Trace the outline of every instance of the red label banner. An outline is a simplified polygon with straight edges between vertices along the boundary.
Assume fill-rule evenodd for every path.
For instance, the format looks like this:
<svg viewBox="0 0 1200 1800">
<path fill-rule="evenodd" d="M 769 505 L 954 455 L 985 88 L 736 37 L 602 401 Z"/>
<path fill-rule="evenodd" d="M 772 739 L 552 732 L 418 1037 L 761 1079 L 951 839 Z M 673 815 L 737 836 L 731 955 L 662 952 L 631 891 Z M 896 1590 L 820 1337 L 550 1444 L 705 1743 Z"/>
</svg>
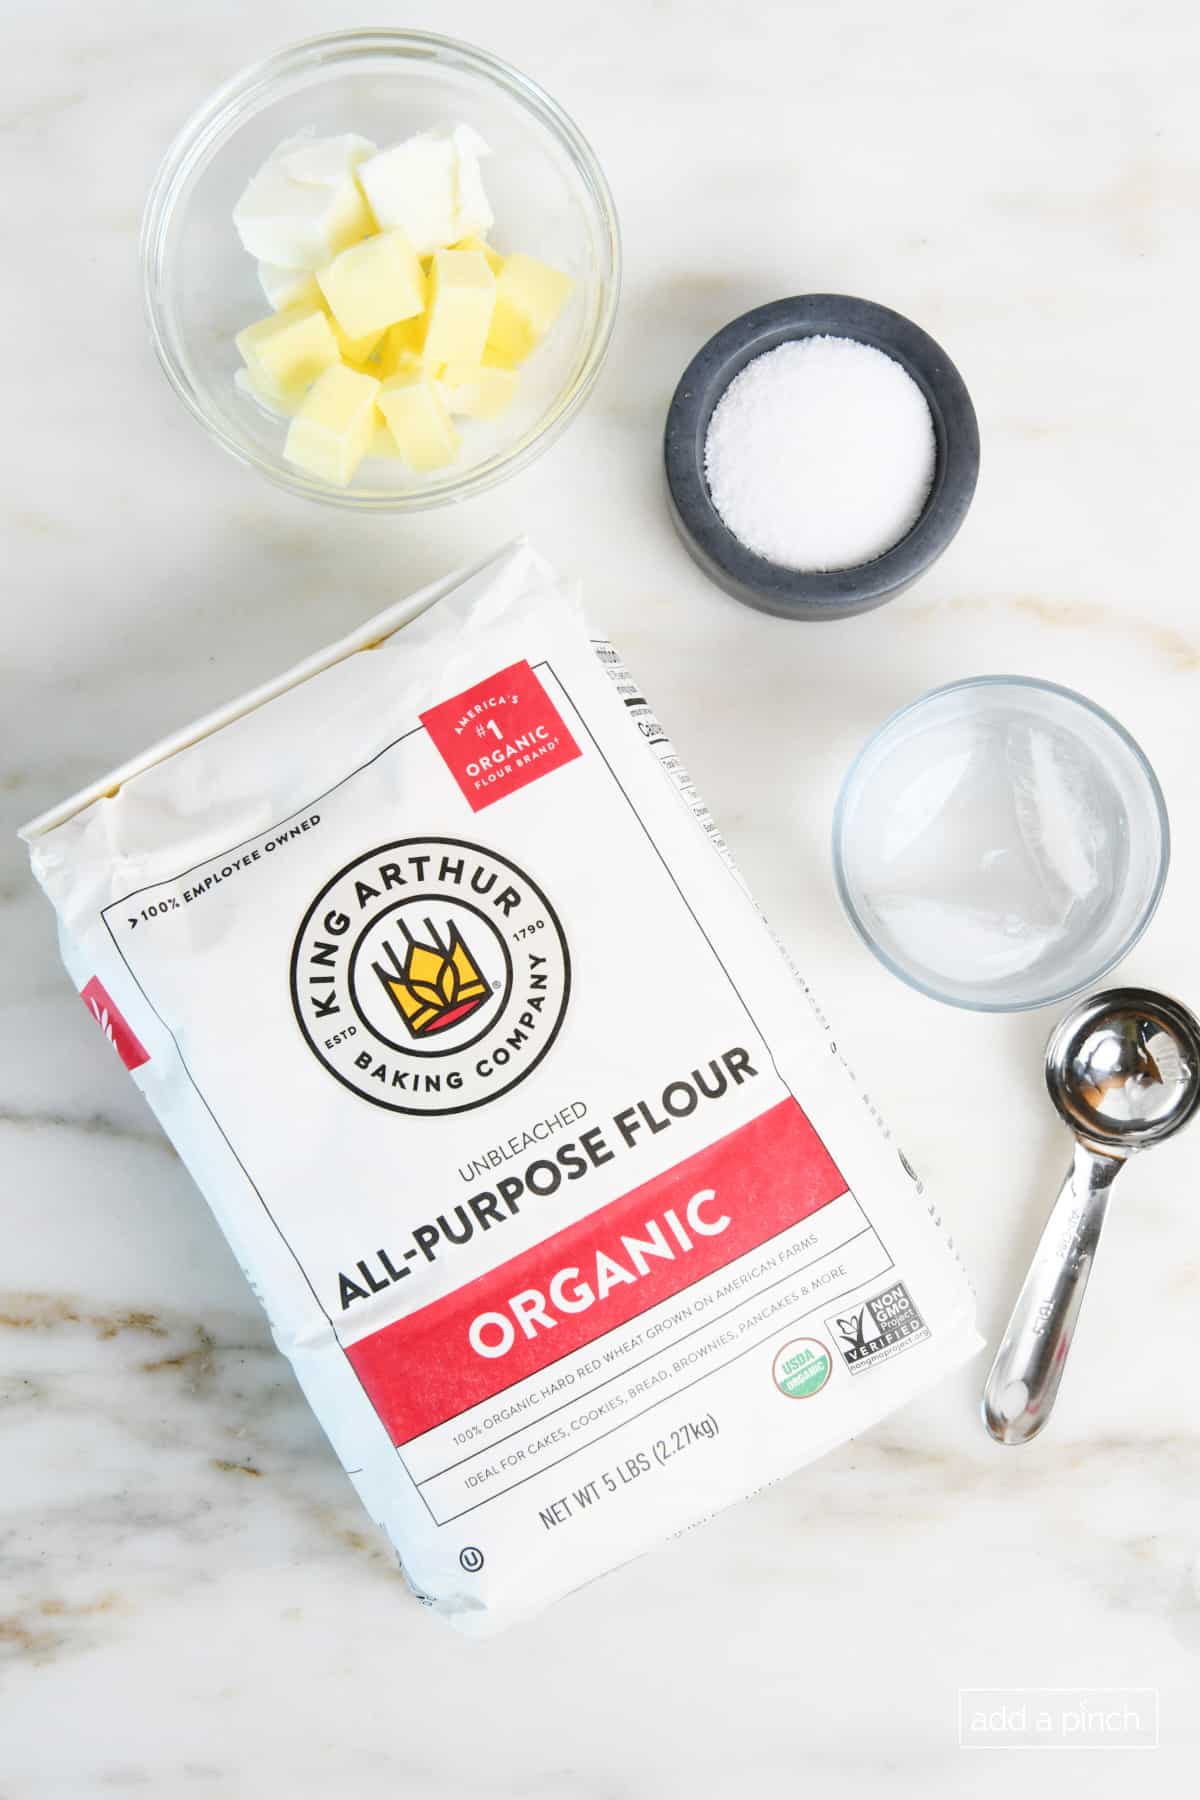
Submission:
<svg viewBox="0 0 1200 1800">
<path fill-rule="evenodd" d="M 845 1182 L 799 1105 L 791 1097 L 681 1163 L 476 1279 L 353 1345 L 346 1353 L 395 1444 L 402 1445 L 596 1340 L 756 1248 L 848 1191 Z"/>
<path fill-rule="evenodd" d="M 116 1050 L 127 1070 L 134 1071 L 150 1060 L 149 1054 L 97 977 L 92 977 L 81 991 L 81 997 L 90 1012 Z"/>
<path fill-rule="evenodd" d="M 580 756 L 580 751 L 540 680 L 526 660 L 512 665 L 420 715 L 425 728 L 473 811 L 477 812 Z"/>
</svg>

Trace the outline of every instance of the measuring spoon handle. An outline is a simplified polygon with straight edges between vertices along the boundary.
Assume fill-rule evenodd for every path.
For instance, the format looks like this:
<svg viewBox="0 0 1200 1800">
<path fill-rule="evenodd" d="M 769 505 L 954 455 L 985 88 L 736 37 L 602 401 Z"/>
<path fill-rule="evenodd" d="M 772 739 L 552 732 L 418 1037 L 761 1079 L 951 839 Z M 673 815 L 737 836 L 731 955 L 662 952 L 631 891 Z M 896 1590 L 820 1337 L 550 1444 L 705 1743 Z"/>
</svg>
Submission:
<svg viewBox="0 0 1200 1800">
<path fill-rule="evenodd" d="M 1021 1444 L 1029 1441 L 1045 1426 L 1056 1397 L 1094 1260 L 1113 1181 L 1123 1165 L 1123 1159 L 1099 1154 L 1080 1142 L 1045 1228 L 984 1386 L 982 1411 L 986 1429 L 1001 1444 Z"/>
</svg>

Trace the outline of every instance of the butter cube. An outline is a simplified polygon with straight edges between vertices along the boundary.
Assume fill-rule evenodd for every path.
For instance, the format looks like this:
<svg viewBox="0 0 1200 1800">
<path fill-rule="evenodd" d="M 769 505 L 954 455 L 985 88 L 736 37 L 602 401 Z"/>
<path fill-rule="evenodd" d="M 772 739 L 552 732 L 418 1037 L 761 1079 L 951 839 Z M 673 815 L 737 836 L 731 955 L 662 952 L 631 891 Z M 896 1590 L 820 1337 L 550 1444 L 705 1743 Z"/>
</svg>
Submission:
<svg viewBox="0 0 1200 1800">
<path fill-rule="evenodd" d="M 392 229 L 366 239 L 345 251 L 317 273 L 317 279 L 333 316 L 347 336 L 355 340 L 422 312 L 425 302 L 426 281 L 412 245 L 403 229 Z"/>
<path fill-rule="evenodd" d="M 475 365 L 481 362 L 496 300 L 497 282 L 482 252 L 442 250 L 434 254 L 429 286 L 429 299 L 422 355 L 427 370 L 434 372 L 447 363 Z"/>
<path fill-rule="evenodd" d="M 311 271 L 286 268 L 280 265 L 260 262 L 258 266 L 258 278 L 269 305 L 276 311 L 299 304 L 309 309 L 323 306 L 322 298 L 315 277 Z"/>
<path fill-rule="evenodd" d="M 336 486 L 347 486 L 370 444 L 376 427 L 375 401 L 381 387 L 378 381 L 338 364 L 327 368 L 314 384 L 290 425 L 284 448 L 286 461 Z"/>
<path fill-rule="evenodd" d="M 503 265 L 504 258 L 480 236 L 472 235 L 452 244 L 450 248 L 457 251 L 477 251 L 484 255 L 494 276 L 498 277 Z"/>
<path fill-rule="evenodd" d="M 519 378 L 515 371 L 491 367 L 449 364 L 441 370 L 440 380 L 451 414 L 493 420 L 503 414 L 515 399 Z"/>
<path fill-rule="evenodd" d="M 461 124 L 450 131 L 426 131 L 365 160 L 358 168 L 359 178 L 375 218 L 382 229 L 404 228 L 419 256 L 425 256 L 471 234 L 487 232 L 494 221 L 479 169 L 480 158 L 488 154 L 488 146 L 472 128 Z"/>
<path fill-rule="evenodd" d="M 325 369 L 338 362 L 338 346 L 324 312 L 300 306 L 287 308 L 249 326 L 236 335 L 235 343 L 258 387 L 281 402 L 297 402 Z"/>
<path fill-rule="evenodd" d="M 495 366 L 513 368 L 525 359 L 550 329 L 574 287 L 572 277 L 522 252 L 506 257 L 496 283 L 496 304 L 486 347 L 486 360 Z"/>
<path fill-rule="evenodd" d="M 379 378 L 386 379 L 402 373 L 415 374 L 423 369 L 421 350 L 425 328 L 424 316 L 417 316 L 390 327 L 377 357 Z"/>
<path fill-rule="evenodd" d="M 400 459 L 400 452 L 390 429 L 379 414 L 377 409 L 376 423 L 367 452 L 367 456 L 396 460 Z"/>
<path fill-rule="evenodd" d="M 283 144 L 249 182 L 234 208 L 234 223 L 245 249 L 262 262 L 287 268 L 315 270 L 372 230 L 372 219 L 355 174 L 358 164 L 375 150 L 370 141 L 349 134 L 344 136 Z"/>
<path fill-rule="evenodd" d="M 458 453 L 459 438 L 437 384 L 425 374 L 403 374 L 385 381 L 378 392 L 377 404 L 391 432 L 399 453 L 414 470 L 430 470 L 450 464 Z"/>
<path fill-rule="evenodd" d="M 376 330 L 358 338 L 351 338 L 343 331 L 336 318 L 330 315 L 330 324 L 343 362 L 369 373 L 376 373 L 375 367 L 366 367 L 381 349 L 387 335 L 386 330 Z"/>
</svg>

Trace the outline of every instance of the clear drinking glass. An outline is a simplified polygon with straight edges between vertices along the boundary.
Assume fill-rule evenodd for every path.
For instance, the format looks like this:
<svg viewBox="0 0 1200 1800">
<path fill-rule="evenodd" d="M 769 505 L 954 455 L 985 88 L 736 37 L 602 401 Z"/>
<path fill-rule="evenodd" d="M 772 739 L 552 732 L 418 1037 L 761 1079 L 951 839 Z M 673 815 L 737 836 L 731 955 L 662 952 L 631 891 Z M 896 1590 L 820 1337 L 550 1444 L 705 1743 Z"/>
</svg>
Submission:
<svg viewBox="0 0 1200 1800">
<path fill-rule="evenodd" d="M 564 111 L 533 82 L 491 55 L 452 40 L 416 31 L 368 30 L 331 35 L 299 44 L 250 69 L 225 86 L 187 123 L 164 159 L 148 201 L 141 234 L 144 287 L 154 347 L 167 377 L 190 411 L 225 449 L 291 491 L 322 501 L 361 509 L 416 510 L 459 500 L 487 489 L 529 463 L 575 416 L 599 374 L 611 337 L 620 286 L 620 237 L 611 195 L 594 153 Z M 517 400 L 499 421 L 470 421 L 456 465 L 423 476 L 390 459 L 367 458 L 348 490 L 335 489 L 286 464 L 281 454 L 287 426 L 235 386 L 237 331 L 270 311 L 232 222 L 232 210 L 246 182 L 281 141 L 311 128 L 319 135 L 355 131 L 385 145 L 421 130 L 461 121 L 476 127 L 492 149 L 483 171 L 496 217 L 494 240 L 500 251 L 521 249 L 569 272 L 577 286 L 552 332 L 524 366 Z"/>
<path fill-rule="evenodd" d="M 833 857 L 837 890 L 852 924 L 886 967 L 922 992 L 960 1007 L 999 1011 L 1050 1005 L 1086 988 L 1124 957 L 1145 930 L 1161 896 L 1169 860 L 1169 825 L 1159 782 L 1140 748 L 1116 720 L 1079 694 L 1047 682 L 1012 676 L 987 676 L 937 689 L 892 716 L 864 746 L 845 778 L 834 816 Z"/>
</svg>

